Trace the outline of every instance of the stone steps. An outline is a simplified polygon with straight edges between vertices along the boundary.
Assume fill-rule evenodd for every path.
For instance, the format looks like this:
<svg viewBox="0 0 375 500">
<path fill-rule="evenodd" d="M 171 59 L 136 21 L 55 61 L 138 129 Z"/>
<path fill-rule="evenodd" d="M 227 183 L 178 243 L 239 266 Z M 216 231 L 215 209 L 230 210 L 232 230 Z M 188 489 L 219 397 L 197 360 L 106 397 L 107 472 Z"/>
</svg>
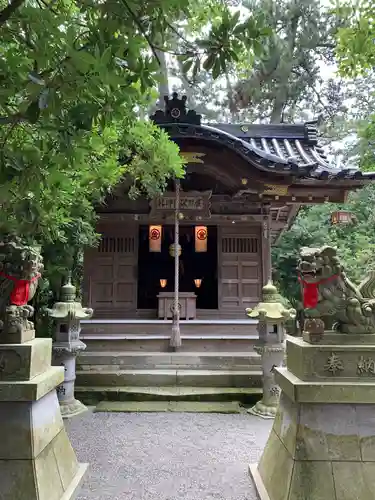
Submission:
<svg viewBox="0 0 375 500">
<path fill-rule="evenodd" d="M 260 386 L 261 382 L 262 373 L 260 369 L 246 370 L 207 370 L 159 369 L 127 369 L 129 370 L 105 371 L 86 371 L 78 370 L 76 385 L 81 386 L 170 386 L 179 385 L 183 386 L 226 387 L 255 387 Z"/>
<path fill-rule="evenodd" d="M 94 411 L 97 412 L 110 412 L 143 413 L 158 412 L 199 413 L 219 413 L 228 414 L 241 413 L 242 409 L 238 401 L 222 402 L 169 401 L 128 401 L 124 402 L 118 401 L 101 401 L 96 407 Z"/>
<path fill-rule="evenodd" d="M 87 405 L 95 405 L 102 401 L 162 401 L 166 402 L 171 401 L 203 401 L 207 402 L 226 401 L 237 401 L 254 404 L 261 396 L 263 390 L 259 387 L 247 387 L 243 388 L 227 387 L 202 387 L 180 386 L 160 386 L 156 387 L 128 386 L 107 387 L 101 386 L 82 386 L 76 385 L 75 396 Z"/>
<path fill-rule="evenodd" d="M 87 334 L 80 337 L 83 342 L 87 345 L 88 351 L 109 351 L 114 352 L 119 351 L 168 352 L 169 346 L 170 335 L 162 334 L 123 334 L 101 335 L 93 335 Z M 209 352 L 217 354 L 221 352 L 251 352 L 253 346 L 258 340 L 258 335 L 252 334 L 247 335 L 243 334 L 238 335 L 212 334 L 190 334 L 185 336 L 181 336 L 182 344 L 178 353 L 198 352 Z"/>
<path fill-rule="evenodd" d="M 177 370 L 181 369 L 204 370 L 237 370 L 260 369 L 261 365 L 260 356 L 254 352 L 247 354 L 235 352 L 222 352 L 218 353 L 206 352 L 185 352 L 181 353 L 145 352 L 135 352 L 85 351 L 77 358 L 77 369 L 83 371 L 104 372 L 144 368 L 161 369 L 173 369 Z"/>
<path fill-rule="evenodd" d="M 261 357 L 253 351 L 253 345 L 258 339 L 258 335 L 228 335 L 208 333 L 182 336 L 182 348 L 177 352 L 169 352 L 169 335 L 112 334 L 108 336 L 88 335 L 83 336 L 83 340 L 87 345 L 87 349 L 77 359 L 77 370 L 76 391 L 77 397 L 87 404 L 95 404 L 101 401 L 174 401 L 245 401 L 259 399 L 262 385 Z"/>
</svg>

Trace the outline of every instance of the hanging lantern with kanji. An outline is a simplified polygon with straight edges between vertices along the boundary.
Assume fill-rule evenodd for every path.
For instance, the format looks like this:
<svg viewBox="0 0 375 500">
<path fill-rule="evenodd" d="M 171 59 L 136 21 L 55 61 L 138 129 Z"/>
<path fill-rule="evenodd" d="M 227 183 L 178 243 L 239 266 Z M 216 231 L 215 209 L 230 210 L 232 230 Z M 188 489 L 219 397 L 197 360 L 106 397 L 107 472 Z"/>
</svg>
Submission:
<svg viewBox="0 0 375 500">
<path fill-rule="evenodd" d="M 354 216 L 351 212 L 343 210 L 338 210 L 340 211 L 336 211 L 331 214 L 331 225 L 348 224 L 352 223 L 356 220 Z"/>
<path fill-rule="evenodd" d="M 152 252 L 161 252 L 162 234 L 162 226 L 160 225 L 150 225 L 149 228 L 149 251 Z"/>
<path fill-rule="evenodd" d="M 207 241 L 208 233 L 207 226 L 195 226 L 195 251 L 198 252 L 207 252 Z"/>
</svg>

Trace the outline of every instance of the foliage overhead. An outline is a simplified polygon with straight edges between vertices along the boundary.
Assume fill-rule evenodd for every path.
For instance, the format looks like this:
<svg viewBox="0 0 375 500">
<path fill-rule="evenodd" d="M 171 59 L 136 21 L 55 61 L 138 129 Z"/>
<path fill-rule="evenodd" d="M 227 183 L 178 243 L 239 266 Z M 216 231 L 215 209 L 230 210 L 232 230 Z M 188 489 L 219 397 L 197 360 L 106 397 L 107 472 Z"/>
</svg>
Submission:
<svg viewBox="0 0 375 500">
<path fill-rule="evenodd" d="M 340 29 L 338 33 L 338 42 L 336 52 L 341 74 L 345 76 L 355 76 L 374 70 L 375 66 L 375 46 L 374 42 L 375 36 L 375 7 L 373 2 L 368 0 L 359 0 L 354 2 L 345 2 L 338 6 L 337 11 L 346 21 L 345 26 Z"/>
<path fill-rule="evenodd" d="M 342 205 L 337 205 L 329 203 L 312 207 L 307 207 L 301 210 L 291 229 L 283 234 L 278 244 L 273 250 L 273 266 L 275 278 L 280 286 L 280 292 L 297 304 L 301 296 L 296 269 L 299 249 L 303 246 L 315 246 L 330 245 L 337 247 L 340 258 L 350 279 L 354 280 L 358 284 L 369 269 L 374 269 L 375 251 L 375 220 L 373 207 L 375 206 L 375 186 L 371 185 L 363 189 L 351 194 L 347 203 Z M 340 209 L 350 210 L 355 216 L 357 222 L 347 225 L 331 225 L 331 213 Z"/>
<path fill-rule="evenodd" d="M 93 218 L 92 205 L 126 174 L 134 180 L 133 194 L 143 191 L 150 195 L 163 188 L 168 175 L 182 176 L 183 171 L 177 146 L 168 142 L 163 132 L 144 122 L 137 122 L 137 108 L 150 100 L 158 77 L 158 50 L 168 50 L 169 42 L 178 32 L 178 25 L 198 9 L 198 2 L 177 0 L 117 0 L 97 3 L 87 0 L 77 3 L 67 0 L 15 0 L 10 3 L 0 0 L 0 26 L 2 37 L 0 52 L 0 138 L 1 146 L 0 169 L 1 202 L 0 231 L 16 231 L 40 240 L 64 241 L 66 230 L 79 217 L 86 222 Z M 258 32 L 237 31 L 238 19 L 219 2 L 223 20 L 212 26 L 207 35 L 186 47 L 185 58 L 198 68 L 213 57 L 222 64 L 233 56 L 231 43 L 239 50 L 246 44 L 250 45 Z"/>
<path fill-rule="evenodd" d="M 334 36 L 339 24 L 339 17 L 325 7 L 317 0 L 283 0 L 276 2 L 269 0 L 247 0 L 244 4 L 252 12 L 262 14 L 266 25 L 272 27 L 272 35 L 259 53 L 259 58 L 251 68 L 243 64 L 239 69 L 235 91 L 235 103 L 240 108 L 256 108 L 259 118 L 272 122 L 291 121 L 299 118 L 308 107 L 311 113 L 322 114 L 327 118 L 331 117 L 340 105 L 336 98 L 338 91 L 338 82 L 333 79 L 323 79 L 321 73 L 321 64 L 332 64 L 335 44 Z"/>
<path fill-rule="evenodd" d="M 373 2 L 366 0 L 360 0 L 355 2 L 345 2 L 338 7 L 341 16 L 346 18 L 346 26 L 340 29 L 338 33 L 338 41 L 336 53 L 340 74 L 347 78 L 361 76 L 372 84 L 371 90 L 366 93 L 357 88 L 366 106 L 366 111 L 359 130 L 358 152 L 362 169 L 375 171 L 375 116 L 374 112 L 375 92 L 375 10 Z"/>
<path fill-rule="evenodd" d="M 151 197 L 165 188 L 169 176 L 182 177 L 183 165 L 177 145 L 171 142 L 163 131 L 149 122 L 140 119 L 141 112 L 157 97 L 155 90 L 160 79 L 160 54 L 173 52 L 176 39 L 180 40 L 180 53 L 185 67 L 197 72 L 210 67 L 216 78 L 223 67 L 235 57 L 235 50 L 251 49 L 256 37 L 264 36 L 256 20 L 250 19 L 245 26 L 223 0 L 210 0 L 204 4 L 195 0 L 115 0 L 100 2 L 89 0 L 0 0 L 0 233 L 15 233 L 30 242 L 35 240 L 42 245 L 46 265 L 45 278 L 35 302 L 37 306 L 50 305 L 68 268 L 72 268 L 78 285 L 82 269 L 82 248 L 96 243 L 94 204 L 103 201 L 108 193 L 123 179 L 129 188 L 129 196 L 145 195 Z M 195 18 L 197 31 L 191 41 L 184 40 L 184 29 Z"/>
<path fill-rule="evenodd" d="M 255 20 L 268 27 L 272 33 L 262 43 L 256 44 L 249 50 L 238 52 L 236 60 L 227 64 L 225 73 L 216 81 L 207 73 L 201 73 L 193 80 L 190 74 L 185 75 L 181 64 L 173 68 L 174 75 L 180 78 L 183 87 L 194 107 L 211 121 L 250 122 L 256 121 L 269 122 L 295 122 L 308 120 L 318 117 L 320 127 L 326 136 L 343 137 L 353 130 L 356 106 L 349 106 L 348 101 L 356 100 L 358 96 L 358 84 L 364 89 L 368 88 L 369 81 L 346 82 L 334 73 L 334 51 L 336 44 L 335 36 L 339 27 L 343 25 L 344 20 L 337 12 L 333 12 L 320 2 L 285 0 L 278 2 L 267 0 L 243 0 L 243 17 L 249 11 Z M 369 95 L 369 91 L 362 94 Z"/>
</svg>

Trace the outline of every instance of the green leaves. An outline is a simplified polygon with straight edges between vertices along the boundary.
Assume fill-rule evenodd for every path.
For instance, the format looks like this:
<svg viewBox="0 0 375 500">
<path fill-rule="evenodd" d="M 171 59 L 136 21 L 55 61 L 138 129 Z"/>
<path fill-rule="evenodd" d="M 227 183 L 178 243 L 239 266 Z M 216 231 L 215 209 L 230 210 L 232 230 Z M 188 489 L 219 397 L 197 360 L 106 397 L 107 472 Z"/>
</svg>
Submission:
<svg viewBox="0 0 375 500">
<path fill-rule="evenodd" d="M 369 71 L 372 71 L 375 66 L 375 8 L 373 2 L 368 0 L 361 0 L 355 4 L 346 2 L 337 7 L 337 11 L 345 21 L 345 26 L 338 30 L 338 43 L 336 51 L 340 72 L 343 76 L 347 76 L 351 77 L 364 74 Z"/>
<path fill-rule="evenodd" d="M 26 110 L 25 115 L 27 119 L 30 123 L 34 124 L 38 121 L 40 114 L 40 109 L 39 102 L 37 101 L 32 101 Z"/>
<path fill-rule="evenodd" d="M 368 269 L 373 265 L 375 254 L 375 228 L 373 210 L 375 199 L 375 186 L 371 185 L 359 191 L 351 194 L 347 203 L 342 205 L 324 204 L 302 209 L 291 229 L 283 234 L 276 248 L 273 249 L 273 266 L 276 272 L 276 277 L 280 285 L 280 292 L 290 300 L 300 301 L 300 289 L 297 278 L 296 268 L 299 250 L 303 246 L 312 246 L 331 245 L 337 247 L 339 256 L 349 277 L 359 283 Z M 357 218 L 356 225 L 344 226 L 331 226 L 330 217 L 332 212 L 341 209 L 350 210 Z"/>
<path fill-rule="evenodd" d="M 211 72 L 214 79 L 218 78 L 222 75 L 227 73 L 228 68 L 239 61 L 240 54 L 245 53 L 253 53 L 259 55 L 263 50 L 263 41 L 269 38 L 272 33 L 271 29 L 264 25 L 264 20 L 260 18 L 258 19 L 251 16 L 244 20 L 241 20 L 241 11 L 238 10 L 233 13 L 226 7 L 222 7 L 217 16 L 213 19 L 212 25 L 206 38 L 198 38 L 194 41 L 199 52 L 192 52 L 181 57 L 183 61 L 183 72 L 188 73 L 191 69 L 193 78 L 196 77 L 201 67 L 206 71 Z"/>
</svg>

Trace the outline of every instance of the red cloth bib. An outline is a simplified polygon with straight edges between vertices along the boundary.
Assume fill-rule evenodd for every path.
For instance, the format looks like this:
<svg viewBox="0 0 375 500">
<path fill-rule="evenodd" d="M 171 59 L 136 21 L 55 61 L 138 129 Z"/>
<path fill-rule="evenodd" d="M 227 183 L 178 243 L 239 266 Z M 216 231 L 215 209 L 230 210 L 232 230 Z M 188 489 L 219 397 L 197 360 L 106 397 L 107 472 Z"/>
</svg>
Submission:
<svg viewBox="0 0 375 500">
<path fill-rule="evenodd" d="M 326 279 L 313 283 L 307 282 L 300 277 L 299 276 L 299 280 L 302 285 L 303 289 L 303 304 L 304 308 L 314 308 L 317 306 L 319 297 L 318 286 L 337 277 L 337 275 L 334 275 Z"/>
<path fill-rule="evenodd" d="M 18 279 L 12 276 L 7 275 L 0 271 L 0 275 L 4 277 L 9 280 L 15 282 L 11 293 L 10 298 L 11 305 L 22 306 L 28 303 L 30 283 L 36 281 L 42 275 L 38 274 L 30 280 Z"/>
<path fill-rule="evenodd" d="M 299 278 L 300 282 L 302 283 L 303 289 L 303 304 L 304 308 L 315 308 L 318 302 L 318 282 L 314 283 L 309 283 Z"/>
</svg>

